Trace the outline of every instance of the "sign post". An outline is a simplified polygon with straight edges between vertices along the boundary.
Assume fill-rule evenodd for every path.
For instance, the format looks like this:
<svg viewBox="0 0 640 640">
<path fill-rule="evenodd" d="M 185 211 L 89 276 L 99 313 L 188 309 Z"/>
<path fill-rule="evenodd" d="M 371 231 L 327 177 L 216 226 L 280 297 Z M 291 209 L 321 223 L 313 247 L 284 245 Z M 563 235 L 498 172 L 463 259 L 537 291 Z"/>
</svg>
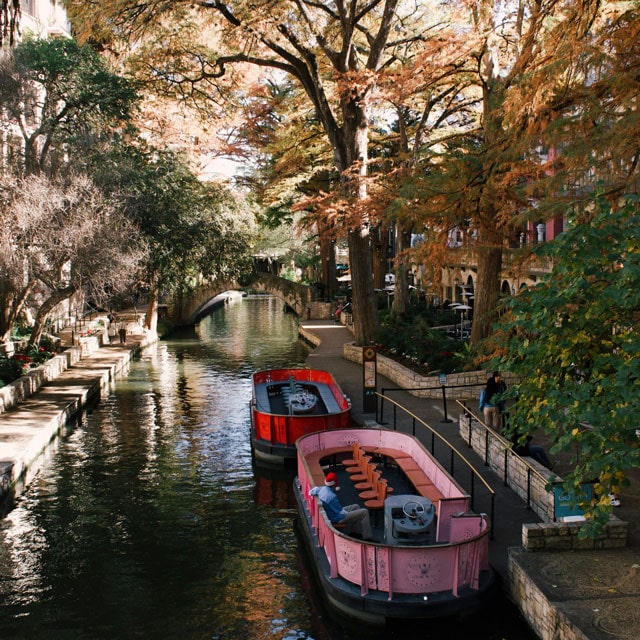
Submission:
<svg viewBox="0 0 640 640">
<path fill-rule="evenodd" d="M 377 399 L 376 395 L 377 387 L 377 356 L 375 347 L 371 346 L 367 346 L 362 349 L 363 359 L 363 413 L 377 413 Z"/>
</svg>

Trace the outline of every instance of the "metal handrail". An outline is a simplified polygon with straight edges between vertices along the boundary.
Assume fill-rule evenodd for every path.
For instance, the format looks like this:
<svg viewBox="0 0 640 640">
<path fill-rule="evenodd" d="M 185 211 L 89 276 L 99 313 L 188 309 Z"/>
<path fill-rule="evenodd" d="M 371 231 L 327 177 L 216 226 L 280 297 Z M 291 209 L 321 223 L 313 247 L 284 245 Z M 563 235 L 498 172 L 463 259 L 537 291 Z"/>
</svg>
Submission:
<svg viewBox="0 0 640 640">
<path fill-rule="evenodd" d="M 475 493 L 475 478 L 477 477 L 486 488 L 490 496 L 490 511 L 491 523 L 494 519 L 495 507 L 495 492 L 483 477 L 480 475 L 471 462 L 439 433 L 423 420 L 408 409 L 388 396 L 387 397 L 377 391 L 375 395 L 382 399 L 386 398 L 394 405 L 394 430 L 396 430 L 395 417 L 395 409 L 399 408 L 412 418 L 413 422 L 412 435 L 416 436 L 415 432 L 416 422 L 420 424 L 431 432 L 431 452 L 433 456 L 434 451 L 435 437 L 437 436 L 442 443 L 449 448 L 451 453 L 450 470 L 451 475 L 455 478 L 453 465 L 454 461 L 454 453 L 464 462 L 471 472 L 471 505 L 473 508 Z M 493 539 L 493 527 L 491 536 Z"/>
</svg>

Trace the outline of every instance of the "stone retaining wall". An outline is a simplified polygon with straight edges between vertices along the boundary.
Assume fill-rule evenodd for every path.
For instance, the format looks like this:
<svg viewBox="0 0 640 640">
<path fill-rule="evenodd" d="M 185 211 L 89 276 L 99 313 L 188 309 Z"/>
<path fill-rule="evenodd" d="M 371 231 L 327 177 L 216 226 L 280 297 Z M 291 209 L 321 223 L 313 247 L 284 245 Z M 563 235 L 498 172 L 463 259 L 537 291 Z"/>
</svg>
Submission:
<svg viewBox="0 0 640 640">
<path fill-rule="evenodd" d="M 508 486 L 524 500 L 527 504 L 544 522 L 543 524 L 523 524 L 522 541 L 523 548 L 529 551 L 607 549 L 625 547 L 629 524 L 612 515 L 601 535 L 594 539 L 581 540 L 578 536 L 581 522 L 555 522 L 555 501 L 554 492 L 547 489 L 547 484 L 560 484 L 562 479 L 532 458 L 519 456 L 511 450 L 510 443 L 501 436 L 468 414 L 462 414 L 459 421 L 459 434 L 471 447 Z"/>
<path fill-rule="evenodd" d="M 532 629 L 541 640 L 589 640 L 566 616 L 558 607 L 551 602 L 523 567 L 517 561 L 517 550 L 510 550 L 508 563 L 509 571 L 509 589 L 511 598 L 516 602 L 522 614 Z"/>
<path fill-rule="evenodd" d="M 412 370 L 381 354 L 377 354 L 377 373 L 393 381 L 397 386 L 407 390 L 412 395 L 423 398 L 439 398 L 443 395 L 439 375 L 424 376 Z M 481 389 L 486 383 L 486 371 L 473 371 L 450 374 L 446 375 L 446 397 L 452 399 L 458 399 L 474 397 L 478 397 Z M 362 347 L 350 343 L 344 345 L 344 358 L 352 362 L 362 364 Z"/>
<path fill-rule="evenodd" d="M 63 352 L 58 354 L 39 366 L 29 370 L 25 375 L 6 385 L 0 389 L 0 413 L 7 411 L 37 392 L 43 385 L 55 379 L 63 372 L 101 347 L 104 339 L 102 334 L 77 339 L 78 344 L 67 348 Z"/>
<path fill-rule="evenodd" d="M 530 457 L 522 457 L 514 453 L 509 441 L 468 414 L 462 414 L 459 421 L 459 433 L 466 443 L 474 450 L 499 478 L 505 482 L 544 522 L 554 522 L 554 494 L 546 489 L 547 483 L 560 483 L 562 479 Z"/>
<path fill-rule="evenodd" d="M 615 516 L 611 516 L 609 523 L 604 528 L 602 533 L 594 539 L 590 538 L 584 539 L 579 538 L 580 523 L 535 523 L 523 525 L 523 546 L 527 551 L 586 550 L 604 550 L 616 548 L 624 548 L 627 542 L 628 524 Z"/>
</svg>

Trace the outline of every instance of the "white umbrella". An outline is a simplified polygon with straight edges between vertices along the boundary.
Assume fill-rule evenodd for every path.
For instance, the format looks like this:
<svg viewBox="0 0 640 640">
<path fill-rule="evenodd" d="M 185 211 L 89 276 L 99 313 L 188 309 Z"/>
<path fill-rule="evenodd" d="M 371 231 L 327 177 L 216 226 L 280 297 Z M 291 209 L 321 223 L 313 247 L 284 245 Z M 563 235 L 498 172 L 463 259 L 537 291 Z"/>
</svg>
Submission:
<svg viewBox="0 0 640 640">
<path fill-rule="evenodd" d="M 337 281 L 342 282 L 347 282 L 352 280 L 350 279 L 352 279 L 350 274 L 345 274 L 345 275 L 338 277 L 337 276 Z"/>
<path fill-rule="evenodd" d="M 454 307 L 454 311 L 459 311 L 461 315 L 460 331 L 462 334 L 463 326 L 463 317 L 466 313 L 469 310 L 473 308 L 470 305 L 457 303 Z"/>
</svg>

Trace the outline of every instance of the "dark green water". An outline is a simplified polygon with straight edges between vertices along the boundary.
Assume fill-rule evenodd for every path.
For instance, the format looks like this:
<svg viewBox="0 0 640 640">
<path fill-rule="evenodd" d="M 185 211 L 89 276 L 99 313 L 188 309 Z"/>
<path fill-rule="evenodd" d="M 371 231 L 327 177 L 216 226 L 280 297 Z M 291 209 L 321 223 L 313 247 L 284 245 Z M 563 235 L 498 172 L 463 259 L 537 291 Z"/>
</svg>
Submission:
<svg viewBox="0 0 640 640">
<path fill-rule="evenodd" d="M 147 351 L 118 384 L 114 392 L 69 429 L 44 469 L 0 525 L 0 640 L 99 640 L 103 639 L 230 640 L 343 640 L 379 638 L 446 638 L 453 629 L 436 624 L 377 632 L 352 630 L 330 618 L 323 609 L 297 548 L 290 476 L 252 469 L 249 439 L 250 374 L 258 368 L 304 364 L 308 351 L 297 339 L 296 317 L 282 313 L 282 303 L 271 297 L 258 297 L 227 305 L 202 322 L 193 333 L 176 337 Z M 478 621 L 456 626 L 456 638 L 527 640 L 533 637 L 506 603 L 500 603 Z"/>
</svg>

